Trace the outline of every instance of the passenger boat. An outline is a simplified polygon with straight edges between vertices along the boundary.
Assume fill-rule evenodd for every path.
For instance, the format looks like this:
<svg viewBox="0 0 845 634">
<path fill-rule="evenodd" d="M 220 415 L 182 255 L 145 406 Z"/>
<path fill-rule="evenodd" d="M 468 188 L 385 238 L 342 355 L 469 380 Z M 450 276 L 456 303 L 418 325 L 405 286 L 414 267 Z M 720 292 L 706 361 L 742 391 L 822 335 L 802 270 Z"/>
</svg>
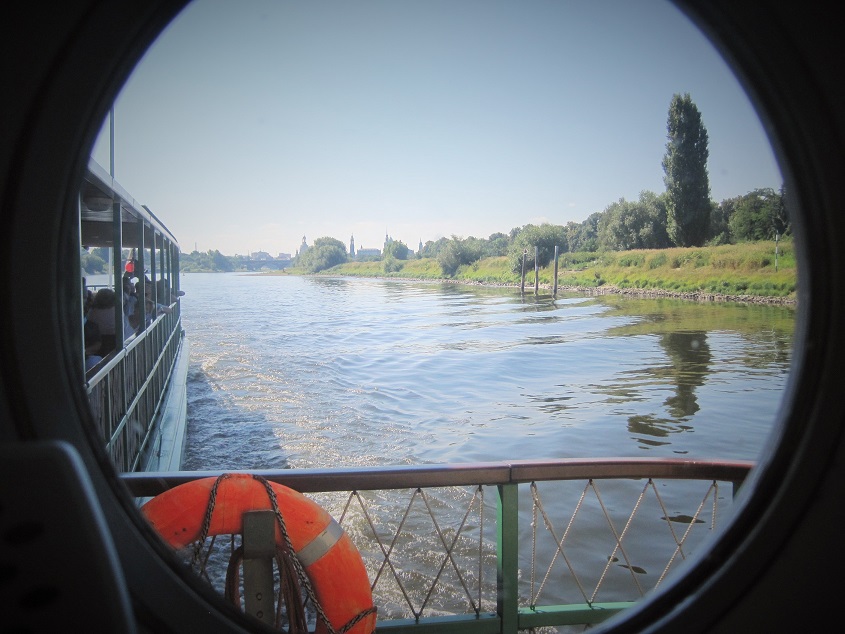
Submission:
<svg viewBox="0 0 845 634">
<path fill-rule="evenodd" d="M 181 466 L 185 437 L 188 348 L 181 322 L 179 275 L 179 243 L 163 223 L 147 208 L 136 201 L 96 162 L 90 161 L 79 195 L 79 248 L 104 247 L 110 250 L 111 269 L 108 274 L 111 284 L 89 285 L 83 271 L 80 310 L 83 342 L 96 312 L 103 324 L 102 343 L 95 357 L 100 359 L 92 368 L 85 367 L 86 391 L 95 426 L 115 467 L 122 472 L 150 470 L 178 471 Z M 97 294 L 113 299 L 111 307 L 88 311 Z M 144 319 L 144 304 L 161 307 Z M 88 356 L 81 350 L 80 363 Z"/>
<path fill-rule="evenodd" d="M 4 41 L 15 54 L 5 56 L 1 83 L 11 97 L 2 101 L 0 165 L 2 344 L 0 375 L 0 554 L 4 629 L 11 631 L 248 632 L 262 627 L 213 594 L 182 566 L 137 511 L 130 496 L 156 496 L 181 483 L 212 474 L 147 472 L 138 445 L 118 450 L 110 426 L 125 415 L 93 416 L 82 363 L 81 280 L 77 268 L 66 266 L 82 242 L 76 215 L 67 211 L 78 204 L 78 185 L 91 175 L 82 159 L 109 104 L 146 48 L 184 6 L 183 0 L 83 4 L 71 3 L 10 3 L 3 10 Z M 786 183 L 800 205 L 798 242 L 802 245 L 801 320 L 795 377 L 782 409 L 781 432 L 734 502 L 735 511 L 720 534 L 685 569 L 606 627 L 626 632 L 781 631 L 824 630 L 841 595 L 842 582 L 828 582 L 822 573 L 837 572 L 845 563 L 839 532 L 845 475 L 845 402 L 841 397 L 845 338 L 840 327 L 845 295 L 841 242 L 845 236 L 841 175 L 845 167 L 845 112 L 836 64 L 843 44 L 835 22 L 814 8 L 771 4 L 765 11 L 727 0 L 682 0 L 678 6 L 697 21 L 741 73 L 765 117 L 790 176 Z M 495 564 L 483 553 L 481 565 L 495 568 L 495 607 L 429 616 L 424 609 L 402 623 L 377 622 L 377 629 L 510 632 L 564 615 L 563 604 L 519 599 L 520 555 L 531 550 L 531 527 L 507 521 L 534 506 L 531 482 L 582 480 L 584 488 L 616 478 L 632 478 L 646 490 L 649 481 L 691 476 L 707 483 L 740 481 L 748 466 L 682 462 L 663 465 L 610 461 L 603 464 L 530 464 L 425 466 L 399 469 L 252 474 L 291 485 L 303 492 L 348 491 L 353 503 L 381 489 L 406 491 L 410 497 L 443 485 L 491 491 L 497 503 L 496 520 L 484 519 L 484 535 L 495 533 Z M 396 567 L 401 538 L 383 540 L 385 569 Z M 563 522 L 559 535 L 563 553 L 573 553 Z M 132 356 L 126 346 L 111 359 L 118 365 Z M 127 204 L 152 228 L 154 218 Z M 587 614 L 606 616 L 594 601 Z"/>
</svg>

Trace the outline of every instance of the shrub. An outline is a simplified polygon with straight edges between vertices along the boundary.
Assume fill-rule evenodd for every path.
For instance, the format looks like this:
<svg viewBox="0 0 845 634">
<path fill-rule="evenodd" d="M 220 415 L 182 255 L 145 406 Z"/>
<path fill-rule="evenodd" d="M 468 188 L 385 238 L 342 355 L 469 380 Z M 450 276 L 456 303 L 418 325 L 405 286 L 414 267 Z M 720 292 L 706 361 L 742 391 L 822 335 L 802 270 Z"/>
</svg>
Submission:
<svg viewBox="0 0 845 634">
<path fill-rule="evenodd" d="M 667 261 L 667 257 L 664 251 L 657 254 L 648 261 L 648 268 L 652 270 L 666 265 Z"/>
<path fill-rule="evenodd" d="M 617 260 L 617 264 L 622 267 L 634 267 L 642 265 L 645 260 L 645 253 L 634 253 L 628 252 L 620 255 Z"/>
<path fill-rule="evenodd" d="M 402 270 L 404 263 L 392 255 L 389 255 L 383 259 L 383 269 L 385 273 L 393 273 Z"/>
</svg>

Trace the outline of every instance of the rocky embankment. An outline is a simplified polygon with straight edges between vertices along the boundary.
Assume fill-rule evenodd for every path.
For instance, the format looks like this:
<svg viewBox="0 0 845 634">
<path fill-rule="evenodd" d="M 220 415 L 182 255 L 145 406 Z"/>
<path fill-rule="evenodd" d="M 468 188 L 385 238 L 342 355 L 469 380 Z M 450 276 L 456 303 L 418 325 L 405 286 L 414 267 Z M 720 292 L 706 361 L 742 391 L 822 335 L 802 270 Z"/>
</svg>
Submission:
<svg viewBox="0 0 845 634">
<path fill-rule="evenodd" d="M 695 292 L 684 292 L 660 289 L 621 288 L 611 285 L 605 285 L 594 287 L 559 285 L 558 292 L 576 292 L 594 296 L 607 295 L 621 295 L 639 298 L 666 298 L 705 302 L 735 302 L 776 305 L 797 305 L 797 298 L 791 297 L 744 295 L 731 295 L 719 294 L 701 291 Z M 419 280 L 426 281 L 481 286 L 491 286 L 507 288 L 519 288 L 519 284 L 503 283 L 491 283 L 471 280 L 449 279 L 440 280 Z M 541 283 L 538 287 L 549 293 L 552 289 L 551 285 Z M 533 292 L 533 286 L 526 283 L 525 292 Z"/>
</svg>

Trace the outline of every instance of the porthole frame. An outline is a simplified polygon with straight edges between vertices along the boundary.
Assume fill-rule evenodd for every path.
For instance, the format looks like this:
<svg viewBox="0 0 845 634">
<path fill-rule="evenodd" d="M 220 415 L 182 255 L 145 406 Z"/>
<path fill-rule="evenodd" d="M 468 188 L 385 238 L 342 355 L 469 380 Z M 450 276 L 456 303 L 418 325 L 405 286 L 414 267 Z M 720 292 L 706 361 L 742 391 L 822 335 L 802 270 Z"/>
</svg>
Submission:
<svg viewBox="0 0 845 634">
<path fill-rule="evenodd" d="M 840 503 L 845 479 L 845 403 L 841 399 L 845 336 L 839 327 L 845 304 L 845 191 L 839 183 L 845 168 L 845 111 L 836 60 L 843 52 L 833 21 L 821 8 L 773 2 L 764 9 L 726 0 L 677 2 L 708 36 L 735 70 L 761 115 L 780 160 L 796 221 L 796 247 L 800 260 L 798 328 L 792 373 L 776 437 L 741 498 L 738 516 L 685 575 L 600 629 L 617 632 L 780 630 L 814 625 L 815 613 L 794 614 L 791 605 L 836 604 L 839 584 L 826 586 L 813 576 L 822 568 L 838 569 L 845 555 L 836 551 L 836 529 L 845 514 Z M 84 463 L 115 541 L 140 626 L 152 630 L 227 632 L 246 628 L 234 610 L 184 579 L 163 557 L 101 452 L 94 450 L 84 421 L 86 409 L 81 374 L 72 360 L 81 343 L 68 310 L 74 289 L 61 283 L 60 266 L 71 257 L 68 224 L 77 187 L 100 121 L 145 50 L 186 3 L 181 0 L 123 0 L 119 2 L 37 3 L 3 10 L 7 43 L 18 45 L 4 63 L 4 88 L 17 98 L 2 105 L 5 126 L 0 147 L 0 209 L 2 213 L 0 296 L 5 323 L 0 330 L 0 417 L 0 438 L 5 444 L 58 438 L 74 446 Z M 34 247 L 55 257 L 31 258 Z M 11 319 L 26 307 L 26 319 Z M 796 576 L 807 583 L 789 583 Z"/>
</svg>

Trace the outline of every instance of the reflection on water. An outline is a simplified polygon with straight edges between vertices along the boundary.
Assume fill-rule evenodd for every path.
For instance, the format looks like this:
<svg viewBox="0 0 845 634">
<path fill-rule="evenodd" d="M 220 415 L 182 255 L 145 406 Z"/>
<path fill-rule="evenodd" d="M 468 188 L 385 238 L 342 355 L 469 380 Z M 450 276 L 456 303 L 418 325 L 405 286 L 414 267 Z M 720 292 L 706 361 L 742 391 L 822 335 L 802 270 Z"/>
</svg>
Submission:
<svg viewBox="0 0 845 634">
<path fill-rule="evenodd" d="M 695 389 L 704 383 L 708 370 L 711 358 L 705 332 L 674 332 L 662 335 L 660 339 L 660 345 L 666 350 L 670 365 L 669 369 L 670 377 L 676 385 L 676 394 L 666 399 L 665 403 L 674 418 L 679 419 L 694 415 L 699 409 L 695 394 Z"/>
</svg>

